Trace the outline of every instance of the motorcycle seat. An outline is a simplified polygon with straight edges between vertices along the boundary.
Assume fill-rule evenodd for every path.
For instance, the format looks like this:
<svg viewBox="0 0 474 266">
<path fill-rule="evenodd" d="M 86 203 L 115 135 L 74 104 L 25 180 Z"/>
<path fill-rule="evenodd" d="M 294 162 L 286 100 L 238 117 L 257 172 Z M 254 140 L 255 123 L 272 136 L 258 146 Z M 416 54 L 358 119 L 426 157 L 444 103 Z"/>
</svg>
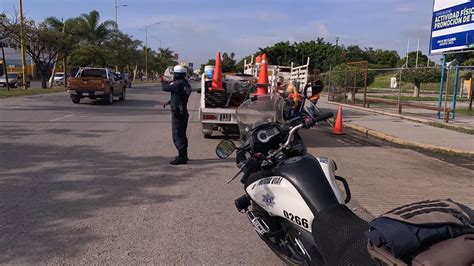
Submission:
<svg viewBox="0 0 474 266">
<path fill-rule="evenodd" d="M 324 209 L 315 215 L 312 225 L 312 233 L 317 246 L 327 265 L 375 265 L 368 252 L 367 245 L 367 239 L 364 233 L 369 230 L 369 224 L 355 214 L 345 205 L 337 205 Z"/>
</svg>

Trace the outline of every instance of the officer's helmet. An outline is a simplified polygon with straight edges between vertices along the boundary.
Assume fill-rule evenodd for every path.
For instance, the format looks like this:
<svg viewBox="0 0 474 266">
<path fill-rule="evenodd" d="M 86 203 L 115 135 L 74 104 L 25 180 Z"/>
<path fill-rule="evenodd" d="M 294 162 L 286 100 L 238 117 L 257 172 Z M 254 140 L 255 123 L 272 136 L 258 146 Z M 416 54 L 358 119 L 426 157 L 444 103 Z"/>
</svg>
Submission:
<svg viewBox="0 0 474 266">
<path fill-rule="evenodd" d="M 186 76 L 187 70 L 186 68 L 180 65 L 176 65 L 173 69 L 173 74 L 175 78 L 184 78 Z"/>
</svg>

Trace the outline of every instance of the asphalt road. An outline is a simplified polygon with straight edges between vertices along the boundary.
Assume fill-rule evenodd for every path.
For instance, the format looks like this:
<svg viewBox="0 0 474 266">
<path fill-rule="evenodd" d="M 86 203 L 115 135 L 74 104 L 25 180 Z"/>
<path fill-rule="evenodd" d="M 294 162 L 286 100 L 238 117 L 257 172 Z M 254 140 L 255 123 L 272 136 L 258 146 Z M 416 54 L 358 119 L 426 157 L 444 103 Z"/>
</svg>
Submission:
<svg viewBox="0 0 474 266">
<path fill-rule="evenodd" d="M 257 237 L 245 216 L 236 211 L 232 201 L 244 193 L 239 181 L 226 185 L 225 181 L 237 171 L 232 160 L 217 160 L 214 151 L 219 139 L 206 140 L 202 138 L 198 115 L 198 94 L 193 94 L 190 104 L 191 116 L 188 132 L 191 162 L 186 166 L 170 167 L 167 162 L 177 154 L 171 142 L 170 113 L 161 107 L 161 103 L 170 97 L 151 84 L 128 90 L 126 102 L 117 102 L 111 106 L 89 101 L 76 105 L 63 93 L 0 100 L 0 264 L 240 264 L 271 265 L 282 264 Z M 361 212 L 362 206 L 376 216 L 389 208 L 418 199 L 451 197 L 474 207 L 473 182 L 474 171 L 466 166 L 466 162 L 456 158 L 440 158 L 351 134 L 340 137 L 331 136 L 325 128 L 305 131 L 303 135 L 312 153 L 330 157 L 338 161 L 339 174 L 347 177 L 352 187 L 354 202 L 353 208 Z"/>
</svg>

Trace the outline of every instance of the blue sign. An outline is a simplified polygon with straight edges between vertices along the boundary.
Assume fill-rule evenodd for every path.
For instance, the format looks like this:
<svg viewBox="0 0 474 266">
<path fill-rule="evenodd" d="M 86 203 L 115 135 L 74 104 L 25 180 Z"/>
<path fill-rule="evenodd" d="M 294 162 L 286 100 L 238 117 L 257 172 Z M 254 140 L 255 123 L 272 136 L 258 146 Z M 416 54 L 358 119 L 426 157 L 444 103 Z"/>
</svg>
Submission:
<svg viewBox="0 0 474 266">
<path fill-rule="evenodd" d="M 432 21 L 431 46 L 431 54 L 442 53 L 461 50 L 465 49 L 474 48 L 474 0 L 434 0 L 433 16 Z"/>
</svg>

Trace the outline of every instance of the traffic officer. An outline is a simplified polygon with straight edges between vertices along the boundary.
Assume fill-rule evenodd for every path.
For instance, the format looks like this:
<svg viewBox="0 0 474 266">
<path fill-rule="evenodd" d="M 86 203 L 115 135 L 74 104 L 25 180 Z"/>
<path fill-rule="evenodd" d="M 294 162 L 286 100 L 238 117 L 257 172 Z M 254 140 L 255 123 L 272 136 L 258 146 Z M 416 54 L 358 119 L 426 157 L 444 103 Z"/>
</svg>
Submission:
<svg viewBox="0 0 474 266">
<path fill-rule="evenodd" d="M 186 77 L 187 69 L 180 65 L 178 65 L 173 68 L 173 81 L 170 83 L 162 83 L 163 91 L 171 92 L 171 98 L 169 102 L 171 108 L 172 118 L 172 135 L 174 144 L 178 151 L 178 155 L 174 160 L 169 163 L 172 165 L 176 165 L 185 164 L 189 161 L 187 152 L 188 144 L 188 140 L 186 134 L 187 127 L 189 116 L 187 108 L 188 99 L 191 93 L 191 87 L 185 78 Z"/>
</svg>

